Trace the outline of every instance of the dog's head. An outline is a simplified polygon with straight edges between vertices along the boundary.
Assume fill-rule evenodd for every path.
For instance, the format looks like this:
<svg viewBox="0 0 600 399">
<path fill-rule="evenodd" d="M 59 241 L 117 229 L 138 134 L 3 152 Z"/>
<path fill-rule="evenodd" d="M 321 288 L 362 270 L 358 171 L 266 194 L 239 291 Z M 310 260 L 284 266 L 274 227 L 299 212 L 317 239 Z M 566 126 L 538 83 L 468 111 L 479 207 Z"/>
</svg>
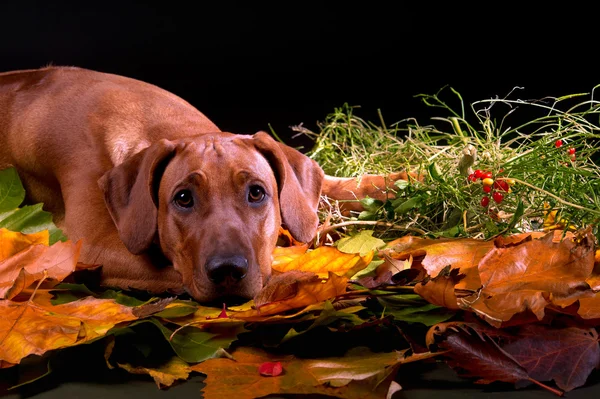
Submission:
<svg viewBox="0 0 600 399">
<path fill-rule="evenodd" d="M 101 178 L 99 183 L 105 195 L 105 202 L 118 230 L 121 240 L 130 252 L 137 254 L 145 252 L 153 245 L 159 245 L 163 253 L 181 275 L 185 290 L 198 301 L 206 302 L 224 296 L 254 297 L 271 275 L 271 255 L 277 240 L 279 227 L 283 224 L 298 241 L 307 241 L 312 238 L 318 223 L 316 212 L 320 194 L 323 172 L 316 163 L 296 150 L 276 142 L 266 133 L 260 132 L 252 136 L 245 136 L 220 133 L 175 141 L 161 140 L 112 169 Z"/>
</svg>

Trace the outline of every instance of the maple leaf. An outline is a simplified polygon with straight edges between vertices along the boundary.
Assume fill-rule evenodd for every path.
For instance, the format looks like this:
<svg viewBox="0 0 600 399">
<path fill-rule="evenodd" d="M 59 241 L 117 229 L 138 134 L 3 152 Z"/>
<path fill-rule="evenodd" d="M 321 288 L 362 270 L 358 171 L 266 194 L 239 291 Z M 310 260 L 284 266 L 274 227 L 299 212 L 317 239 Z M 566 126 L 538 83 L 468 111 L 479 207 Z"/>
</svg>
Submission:
<svg viewBox="0 0 600 399">
<path fill-rule="evenodd" d="M 262 290 L 268 290 L 276 294 L 281 292 L 285 292 L 285 297 L 280 300 L 276 295 L 272 297 L 261 300 L 264 303 L 257 309 L 234 313 L 230 316 L 233 318 L 249 320 L 275 314 L 282 313 L 286 311 L 305 307 L 312 304 L 334 298 L 346 292 L 347 277 L 341 277 L 330 271 L 327 279 L 313 278 L 298 282 L 296 294 L 290 297 L 290 293 L 288 289 L 280 290 L 274 289 L 268 285 Z M 276 279 L 274 284 L 278 284 Z M 259 292 L 258 297 L 262 296 Z M 289 284 L 286 280 L 285 284 Z"/>
<path fill-rule="evenodd" d="M 525 325 L 520 328 L 516 337 L 502 348 L 508 352 L 525 368 L 530 376 L 539 381 L 547 381 L 554 380 L 560 389 L 568 391 L 584 385 L 589 375 L 600 363 L 600 348 L 598 344 L 598 333 L 593 329 L 583 329 L 574 327 L 562 328 L 552 328 L 541 325 Z"/>
<path fill-rule="evenodd" d="M 589 286 L 585 281 L 591 274 L 594 264 L 594 239 L 590 229 L 581 239 L 569 233 L 563 240 L 561 231 L 550 232 L 538 239 L 525 240 L 515 245 L 493 248 L 479 263 L 479 273 L 483 287 L 476 297 L 460 298 L 461 305 L 474 311 L 497 328 L 518 314 L 529 311 L 540 321 L 544 316 L 546 307 L 551 304 L 561 307 L 567 307 L 589 292 Z"/>
<path fill-rule="evenodd" d="M 276 393 L 283 394 L 321 394 L 351 399 L 372 399 L 384 397 L 390 388 L 390 380 L 399 365 L 433 356 L 429 353 L 405 357 L 405 352 L 374 353 L 365 348 L 355 348 L 342 357 L 315 359 L 302 359 L 289 355 L 280 355 L 272 354 L 256 348 L 240 347 L 232 353 L 234 359 L 211 359 L 199 364 L 191 366 L 192 370 L 206 374 L 206 386 L 203 393 L 206 399 L 233 397 L 237 399 L 250 399 Z M 268 377 L 261 376 L 259 372 L 260 366 L 266 362 L 280 362 L 284 372 L 278 376 Z"/>
<path fill-rule="evenodd" d="M 451 351 L 445 354 L 448 358 L 447 363 L 463 377 L 477 377 L 477 383 L 486 384 L 497 381 L 519 384 L 530 382 L 538 385 L 543 388 L 562 396 L 562 392 L 552 388 L 532 378 L 524 367 L 484 332 L 477 331 L 469 326 L 454 326 L 444 330 L 443 340 L 437 343 L 440 348 Z"/>
<path fill-rule="evenodd" d="M 3 316 L 0 320 L 0 360 L 11 363 L 17 364 L 25 357 L 32 354 L 41 355 L 48 351 L 83 343 L 104 335 L 112 328 L 119 323 L 136 319 L 131 308 L 117 304 L 113 300 L 92 298 L 90 297 L 65 304 L 54 306 L 37 303 L 33 300 L 18 302 L 7 300 L 0 301 L 0 312 Z"/>
</svg>

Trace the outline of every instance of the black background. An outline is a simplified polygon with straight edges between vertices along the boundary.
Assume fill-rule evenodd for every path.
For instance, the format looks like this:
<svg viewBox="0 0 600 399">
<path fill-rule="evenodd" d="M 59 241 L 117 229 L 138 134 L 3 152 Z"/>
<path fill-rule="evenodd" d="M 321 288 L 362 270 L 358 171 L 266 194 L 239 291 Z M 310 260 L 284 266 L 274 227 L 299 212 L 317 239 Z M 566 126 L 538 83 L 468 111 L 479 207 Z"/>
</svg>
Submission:
<svg viewBox="0 0 600 399">
<path fill-rule="evenodd" d="M 252 133 L 272 125 L 277 133 L 292 144 L 307 144 L 292 140 L 288 126 L 303 123 L 312 130 L 326 115 L 344 103 L 363 107 L 357 114 L 375 121 L 378 108 L 389 123 L 413 116 L 426 122 L 431 113 L 413 95 L 432 92 L 451 84 L 468 102 L 507 94 L 515 87 L 522 87 L 515 97 L 530 99 L 590 91 L 600 80 L 597 62 L 599 37 L 595 11 L 561 3 L 512 7 L 505 2 L 473 2 L 463 7 L 451 1 L 442 6 L 433 2 L 272 2 L 185 2 L 181 1 L 76 3 L 24 0 L 0 3 L 0 71 L 35 68 L 50 64 L 78 66 L 127 76 L 153 83 L 183 97 L 211 118 L 221 129 L 238 133 Z M 21 393 L 26 396 L 50 390 L 39 397 L 113 395 L 118 391 L 131 398 L 159 394 L 151 382 L 141 387 L 130 381 L 104 382 L 104 376 L 91 377 L 83 366 L 79 371 L 98 384 L 86 387 L 50 381 Z M 429 397 L 473 394 L 483 397 L 490 396 L 490 390 L 453 381 L 451 372 L 440 379 L 423 374 L 407 379 L 414 384 L 401 397 Z M 510 390 L 502 395 L 552 397 L 538 390 L 514 392 Z M 574 397 L 591 392 L 597 385 L 570 394 Z M 184 385 L 192 392 L 199 390 L 198 386 Z"/>
<path fill-rule="evenodd" d="M 179 95 L 201 110 L 223 130 L 239 133 L 253 133 L 271 124 L 278 134 L 288 140 L 292 133 L 287 126 L 303 123 L 312 130 L 329 113 L 344 103 L 361 106 L 358 115 L 376 121 L 379 108 L 388 124 L 409 117 L 417 117 L 423 124 L 433 114 L 413 96 L 420 93 L 433 93 L 445 85 L 450 85 L 460 92 L 467 102 L 507 95 L 514 87 L 523 87 L 510 98 L 532 99 L 590 91 L 600 80 L 597 63 L 597 26 L 593 10 L 545 3 L 543 7 L 511 7 L 504 2 L 462 6 L 453 3 L 441 6 L 433 2 L 227 2 L 179 1 L 78 3 L 22 0 L 0 3 L 0 71 L 40 67 L 49 64 L 79 66 L 128 76 L 153 83 Z"/>
</svg>

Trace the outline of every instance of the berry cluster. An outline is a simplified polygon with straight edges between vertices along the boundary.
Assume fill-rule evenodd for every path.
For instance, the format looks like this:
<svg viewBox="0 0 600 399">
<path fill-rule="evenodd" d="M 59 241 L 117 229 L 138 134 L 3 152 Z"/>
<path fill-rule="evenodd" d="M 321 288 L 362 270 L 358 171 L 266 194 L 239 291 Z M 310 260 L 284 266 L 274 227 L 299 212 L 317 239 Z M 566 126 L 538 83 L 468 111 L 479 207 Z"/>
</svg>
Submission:
<svg viewBox="0 0 600 399">
<path fill-rule="evenodd" d="M 573 162 L 576 160 L 576 156 L 575 155 L 576 151 L 574 147 L 571 147 L 567 149 L 567 152 L 572 162 Z M 555 143 L 555 147 L 558 148 L 562 147 L 564 143 L 563 142 L 561 139 L 557 139 Z"/>
<path fill-rule="evenodd" d="M 474 182 L 481 180 L 483 187 L 483 191 L 485 194 L 481 199 L 480 204 L 483 208 L 489 206 L 490 199 L 487 194 L 491 194 L 492 199 L 498 204 L 503 201 L 505 193 L 511 192 L 510 186 L 514 184 L 514 180 L 510 179 L 504 179 L 494 180 L 492 172 L 484 171 L 478 169 L 468 176 L 468 181 Z"/>
</svg>

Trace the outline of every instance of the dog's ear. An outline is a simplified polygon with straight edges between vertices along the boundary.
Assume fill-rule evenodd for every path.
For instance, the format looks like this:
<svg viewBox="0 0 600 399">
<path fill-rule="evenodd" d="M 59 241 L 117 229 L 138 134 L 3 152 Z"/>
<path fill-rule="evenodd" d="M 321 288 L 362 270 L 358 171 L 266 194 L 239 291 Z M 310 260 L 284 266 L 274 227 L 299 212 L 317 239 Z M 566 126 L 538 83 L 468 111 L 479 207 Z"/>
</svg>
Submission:
<svg viewBox="0 0 600 399">
<path fill-rule="evenodd" d="M 117 228 L 120 238 L 130 252 L 134 254 L 140 254 L 149 248 L 153 241 L 157 232 L 157 192 L 161 177 L 167 164 L 175 152 L 175 144 L 167 140 L 160 140 L 106 172 L 97 182 L 103 192 L 107 208 Z"/>
<path fill-rule="evenodd" d="M 318 224 L 317 209 L 319 202 L 324 173 L 317 163 L 298 151 L 286 145 L 277 142 L 265 132 L 259 132 L 252 136 L 255 147 L 262 153 L 272 166 L 278 183 L 280 210 L 283 223 L 290 232 L 294 238 L 302 242 L 307 242 L 313 238 Z"/>
</svg>

